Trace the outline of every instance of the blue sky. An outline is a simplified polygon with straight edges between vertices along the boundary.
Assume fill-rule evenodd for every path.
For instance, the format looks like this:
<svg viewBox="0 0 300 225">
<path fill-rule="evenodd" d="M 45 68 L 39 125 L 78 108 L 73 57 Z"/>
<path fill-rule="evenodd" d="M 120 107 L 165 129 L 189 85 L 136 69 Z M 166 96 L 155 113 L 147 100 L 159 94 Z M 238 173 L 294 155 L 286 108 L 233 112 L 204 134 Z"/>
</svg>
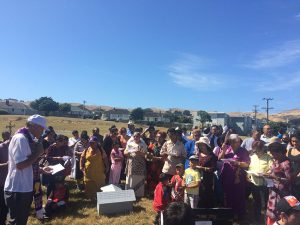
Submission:
<svg viewBox="0 0 300 225">
<path fill-rule="evenodd" d="M 31 100 L 47 95 L 60 102 L 81 102 L 86 99 L 87 104 L 109 105 L 119 107 L 147 107 L 201 109 L 212 111 L 251 111 L 254 105 L 259 105 L 259 110 L 266 105 L 262 97 L 272 97 L 271 106 L 276 108 L 270 112 L 275 113 L 286 109 L 300 108 L 300 1 L 255 0 L 249 1 L 230 1 L 192 0 L 188 1 L 170 0 L 128 0 L 48 1 L 0 1 L 0 75 L 1 81 L 0 98 L 15 98 L 25 100 Z"/>
</svg>

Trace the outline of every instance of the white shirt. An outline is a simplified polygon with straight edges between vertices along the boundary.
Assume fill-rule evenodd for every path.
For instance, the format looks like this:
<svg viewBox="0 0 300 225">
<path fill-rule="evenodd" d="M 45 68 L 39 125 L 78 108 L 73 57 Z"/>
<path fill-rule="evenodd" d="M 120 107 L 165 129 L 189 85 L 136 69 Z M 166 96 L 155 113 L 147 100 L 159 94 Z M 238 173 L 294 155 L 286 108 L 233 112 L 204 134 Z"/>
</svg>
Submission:
<svg viewBox="0 0 300 225">
<path fill-rule="evenodd" d="M 241 145 L 241 147 L 245 148 L 246 150 L 251 151 L 252 149 L 252 145 L 254 141 L 254 138 L 250 137 L 252 138 L 247 138 L 244 140 L 243 141 Z"/>
<path fill-rule="evenodd" d="M 265 136 L 267 135 L 262 134 L 260 138 L 260 140 L 264 141 L 267 145 L 270 141 L 271 137 Z"/>
<path fill-rule="evenodd" d="M 70 139 L 69 137 L 68 146 L 71 147 L 73 146 L 73 148 L 75 144 L 80 141 L 80 138 L 76 139 L 73 137 L 71 137 Z"/>
<path fill-rule="evenodd" d="M 12 138 L 10 143 L 8 152 L 9 156 L 8 174 L 6 178 L 4 189 L 5 191 L 14 192 L 33 192 L 33 172 L 32 165 L 20 170 L 16 168 L 16 164 L 24 161 L 32 154 L 27 138 L 22 134 L 15 134 Z"/>
</svg>

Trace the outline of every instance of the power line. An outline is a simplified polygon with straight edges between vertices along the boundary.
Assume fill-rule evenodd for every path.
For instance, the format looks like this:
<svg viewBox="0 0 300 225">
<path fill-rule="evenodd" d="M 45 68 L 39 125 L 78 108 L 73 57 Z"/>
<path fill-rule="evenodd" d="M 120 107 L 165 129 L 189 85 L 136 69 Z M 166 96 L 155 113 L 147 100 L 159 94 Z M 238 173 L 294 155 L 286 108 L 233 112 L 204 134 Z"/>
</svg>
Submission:
<svg viewBox="0 0 300 225">
<path fill-rule="evenodd" d="M 273 107 L 269 107 L 269 101 L 273 100 L 273 98 L 263 98 L 264 101 L 266 101 L 267 106 L 261 109 L 265 109 L 267 114 L 267 123 L 269 123 L 269 110 L 274 109 Z"/>
</svg>

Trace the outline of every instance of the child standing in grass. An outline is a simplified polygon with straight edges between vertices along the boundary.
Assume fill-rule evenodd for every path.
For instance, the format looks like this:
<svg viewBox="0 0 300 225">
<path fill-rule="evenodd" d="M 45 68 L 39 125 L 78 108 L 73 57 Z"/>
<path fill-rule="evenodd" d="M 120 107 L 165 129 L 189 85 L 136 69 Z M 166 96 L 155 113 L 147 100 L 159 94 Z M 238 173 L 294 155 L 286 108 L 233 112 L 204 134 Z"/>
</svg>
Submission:
<svg viewBox="0 0 300 225">
<path fill-rule="evenodd" d="M 163 173 L 159 175 L 159 182 L 156 187 L 154 193 L 153 208 L 156 213 L 157 213 L 156 218 L 154 224 L 157 224 L 159 218 L 161 213 L 167 206 L 169 202 L 170 196 L 169 189 L 168 191 L 168 186 L 169 180 L 167 175 Z"/>
<path fill-rule="evenodd" d="M 173 176 L 171 180 L 170 184 L 172 188 L 171 197 L 172 197 L 172 201 L 181 202 L 183 202 L 184 194 L 184 190 L 182 186 L 184 167 L 185 166 L 181 163 L 180 163 L 176 165 L 176 175 Z"/>
<path fill-rule="evenodd" d="M 109 179 L 109 184 L 111 184 L 118 185 L 120 181 L 120 176 L 122 168 L 123 163 L 123 157 L 124 159 L 121 149 L 118 147 L 120 147 L 119 142 L 115 141 L 113 144 L 113 148 L 110 155 L 111 159 L 111 167 Z"/>
<path fill-rule="evenodd" d="M 186 169 L 183 177 L 183 186 L 185 187 L 184 202 L 190 206 L 192 208 L 196 208 L 198 204 L 199 198 L 200 175 L 200 174 L 196 167 L 198 165 L 199 159 L 197 156 L 194 155 L 189 158 L 190 162 L 189 161 L 190 168 Z"/>
</svg>

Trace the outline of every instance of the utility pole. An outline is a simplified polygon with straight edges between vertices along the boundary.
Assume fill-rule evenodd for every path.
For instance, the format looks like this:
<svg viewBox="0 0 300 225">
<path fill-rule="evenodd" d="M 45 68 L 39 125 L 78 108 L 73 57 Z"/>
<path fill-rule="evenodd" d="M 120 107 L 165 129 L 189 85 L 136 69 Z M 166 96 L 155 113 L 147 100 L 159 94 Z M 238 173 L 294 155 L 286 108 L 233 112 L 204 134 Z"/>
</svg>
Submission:
<svg viewBox="0 0 300 225">
<path fill-rule="evenodd" d="M 263 98 L 264 101 L 266 101 L 267 107 L 262 108 L 265 109 L 267 114 L 267 123 L 269 123 L 269 110 L 271 109 L 275 109 L 273 107 L 269 107 L 269 101 L 273 100 L 273 98 Z"/>
<path fill-rule="evenodd" d="M 83 117 L 84 119 L 85 109 L 86 100 L 83 100 Z"/>
<path fill-rule="evenodd" d="M 259 105 L 253 105 L 254 109 L 253 110 L 254 114 L 255 126 L 257 130 L 257 114 L 258 110 L 257 109 Z"/>
</svg>

